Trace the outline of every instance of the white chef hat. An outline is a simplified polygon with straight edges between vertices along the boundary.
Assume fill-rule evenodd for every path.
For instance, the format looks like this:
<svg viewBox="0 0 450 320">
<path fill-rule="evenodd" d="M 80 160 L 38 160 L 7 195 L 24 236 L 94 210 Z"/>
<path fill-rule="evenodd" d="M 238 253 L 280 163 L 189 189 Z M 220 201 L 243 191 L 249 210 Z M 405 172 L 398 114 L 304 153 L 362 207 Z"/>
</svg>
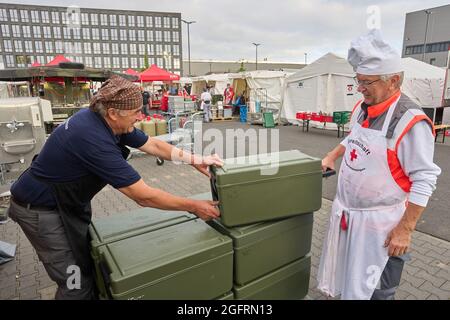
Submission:
<svg viewBox="0 0 450 320">
<path fill-rule="evenodd" d="M 371 29 L 368 33 L 360 36 L 351 42 L 351 46 L 348 52 L 348 62 L 352 65 L 355 72 L 364 75 L 380 75 L 396 73 L 403 71 L 401 64 L 401 59 L 397 52 L 388 44 L 383 40 L 379 29 Z"/>
</svg>

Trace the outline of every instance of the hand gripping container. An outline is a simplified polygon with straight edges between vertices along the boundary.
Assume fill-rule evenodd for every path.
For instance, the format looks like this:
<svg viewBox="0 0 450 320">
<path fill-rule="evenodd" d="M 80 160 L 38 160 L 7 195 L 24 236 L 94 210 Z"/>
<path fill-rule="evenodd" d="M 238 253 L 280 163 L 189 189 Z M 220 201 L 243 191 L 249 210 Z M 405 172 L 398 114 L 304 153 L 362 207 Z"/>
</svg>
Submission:
<svg viewBox="0 0 450 320">
<path fill-rule="evenodd" d="M 281 267 L 290 263 L 310 253 L 313 227 L 313 214 L 310 213 L 271 222 L 258 223 L 240 227 L 228 228 L 221 224 L 217 219 L 209 222 L 211 226 L 223 234 L 227 235 L 233 240 L 234 258 L 234 283 L 238 285 L 244 285 L 260 277 L 270 273 Z"/>
<path fill-rule="evenodd" d="M 318 210 L 321 206 L 322 182 L 321 160 L 304 154 L 297 150 L 261 155 L 257 155 L 239 158 L 226 159 L 223 167 L 219 168 L 211 167 L 211 189 L 214 200 L 219 200 L 219 207 L 221 214 L 220 220 L 225 226 L 230 227 L 283 218 L 304 213 L 310 213 Z"/>
<path fill-rule="evenodd" d="M 232 289 L 233 255 L 232 243 L 231 239 L 221 234 L 199 219 L 189 221 L 135 236 L 101 246 L 98 250 L 100 259 L 105 265 L 107 272 L 105 283 L 110 298 L 121 300 L 127 299 L 166 300 L 195 299 L 204 300 L 215 299 L 227 293 Z"/>
</svg>

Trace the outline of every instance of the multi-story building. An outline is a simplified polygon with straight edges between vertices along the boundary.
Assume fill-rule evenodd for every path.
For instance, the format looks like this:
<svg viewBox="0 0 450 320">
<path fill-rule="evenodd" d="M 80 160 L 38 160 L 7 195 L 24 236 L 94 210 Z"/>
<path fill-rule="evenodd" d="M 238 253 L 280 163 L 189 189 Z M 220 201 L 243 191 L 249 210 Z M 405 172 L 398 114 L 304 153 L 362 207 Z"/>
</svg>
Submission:
<svg viewBox="0 0 450 320">
<path fill-rule="evenodd" d="M 89 67 L 111 69 L 115 71 L 121 71 L 131 68 L 138 70 L 148 65 L 155 64 L 177 74 L 182 74 L 182 47 L 181 14 L 177 13 L 121 10 L 93 9 L 73 7 L 62 7 L 6 4 L 0 3 L 0 67 L 6 68 L 25 67 L 30 66 L 35 62 L 45 64 L 52 60 L 57 54 L 62 54 L 71 61 L 83 63 Z"/>
<path fill-rule="evenodd" d="M 402 57 L 411 57 L 430 64 L 442 67 L 447 67 L 448 51 L 450 44 L 450 5 L 446 5 L 438 7 L 407 13 L 405 23 Z"/>
</svg>

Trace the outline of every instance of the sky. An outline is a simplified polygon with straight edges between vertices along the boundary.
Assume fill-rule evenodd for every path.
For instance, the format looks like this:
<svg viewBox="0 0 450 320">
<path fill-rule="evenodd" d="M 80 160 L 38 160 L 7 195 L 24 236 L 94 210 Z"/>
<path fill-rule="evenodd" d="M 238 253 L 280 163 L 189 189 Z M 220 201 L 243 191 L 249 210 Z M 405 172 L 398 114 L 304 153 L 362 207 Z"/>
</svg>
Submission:
<svg viewBox="0 0 450 320">
<path fill-rule="evenodd" d="M 383 0 L 379 1 L 355 0 L 224 0 L 220 1 L 212 0 L 138 0 L 98 0 L 94 1 L 82 0 L 18 0 L 2 1 L 6 3 L 66 6 L 74 5 L 83 8 L 94 8 L 176 12 L 181 13 L 182 19 L 197 22 L 190 25 L 191 60 L 255 61 L 256 47 L 251 43 L 261 43 L 258 47 L 258 60 L 301 63 L 309 63 L 330 52 L 346 57 L 350 41 L 368 30 L 368 26 L 379 26 L 385 39 L 401 54 L 406 13 L 449 4 L 449 0 Z M 183 23 L 183 59 L 187 61 L 187 28 Z"/>
</svg>

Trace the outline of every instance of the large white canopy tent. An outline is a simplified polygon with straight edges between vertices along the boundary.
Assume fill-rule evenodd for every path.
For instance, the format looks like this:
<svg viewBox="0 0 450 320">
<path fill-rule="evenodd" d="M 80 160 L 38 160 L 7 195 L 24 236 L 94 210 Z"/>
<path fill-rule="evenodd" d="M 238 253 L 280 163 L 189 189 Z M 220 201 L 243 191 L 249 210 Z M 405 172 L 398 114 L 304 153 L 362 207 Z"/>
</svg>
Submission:
<svg viewBox="0 0 450 320">
<path fill-rule="evenodd" d="M 351 66 L 346 59 L 332 53 L 328 53 L 306 67 L 286 79 L 284 88 L 282 118 L 292 123 L 297 123 L 296 112 L 320 112 L 332 115 L 333 111 L 351 111 L 358 100 L 363 97 L 358 92 L 353 78 L 355 74 Z M 411 58 L 402 58 L 402 65 L 405 71 L 402 92 L 407 95 L 421 107 L 437 107 L 441 105 L 445 74 L 445 70 Z M 327 125 L 328 129 L 336 126 Z M 317 126 L 323 126 L 317 122 Z"/>
<path fill-rule="evenodd" d="M 208 86 L 212 86 L 214 88 L 212 94 L 223 94 L 224 91 L 228 83 L 231 83 L 231 81 L 228 77 L 228 74 L 212 74 L 210 75 L 200 76 L 191 78 L 192 84 L 191 94 L 200 95 L 204 91 L 202 90 Z"/>
<path fill-rule="evenodd" d="M 249 112 L 255 112 L 256 101 L 260 102 L 262 108 L 265 108 L 266 111 L 271 110 L 274 114 L 274 118 L 277 119 L 282 105 L 282 96 L 285 78 L 290 74 L 284 71 L 255 70 L 247 72 L 232 74 L 228 75 L 232 81 L 232 85 L 234 89 L 236 97 L 244 92 L 248 102 Z"/>
<path fill-rule="evenodd" d="M 351 111 L 356 102 L 361 99 L 361 95 L 356 91 L 356 86 L 353 78 L 355 74 L 350 64 L 343 58 L 338 56 L 333 53 L 328 53 L 319 59 L 295 73 L 286 78 L 283 93 L 283 106 L 281 114 L 281 118 L 292 123 L 298 123 L 296 116 L 296 112 L 320 112 L 332 115 L 333 111 Z"/>
<path fill-rule="evenodd" d="M 403 58 L 401 62 L 405 73 L 402 88 L 402 92 L 410 97 L 415 102 L 422 107 L 437 107 L 441 106 L 442 100 L 445 77 L 445 69 L 428 64 L 412 58 Z"/>
</svg>

